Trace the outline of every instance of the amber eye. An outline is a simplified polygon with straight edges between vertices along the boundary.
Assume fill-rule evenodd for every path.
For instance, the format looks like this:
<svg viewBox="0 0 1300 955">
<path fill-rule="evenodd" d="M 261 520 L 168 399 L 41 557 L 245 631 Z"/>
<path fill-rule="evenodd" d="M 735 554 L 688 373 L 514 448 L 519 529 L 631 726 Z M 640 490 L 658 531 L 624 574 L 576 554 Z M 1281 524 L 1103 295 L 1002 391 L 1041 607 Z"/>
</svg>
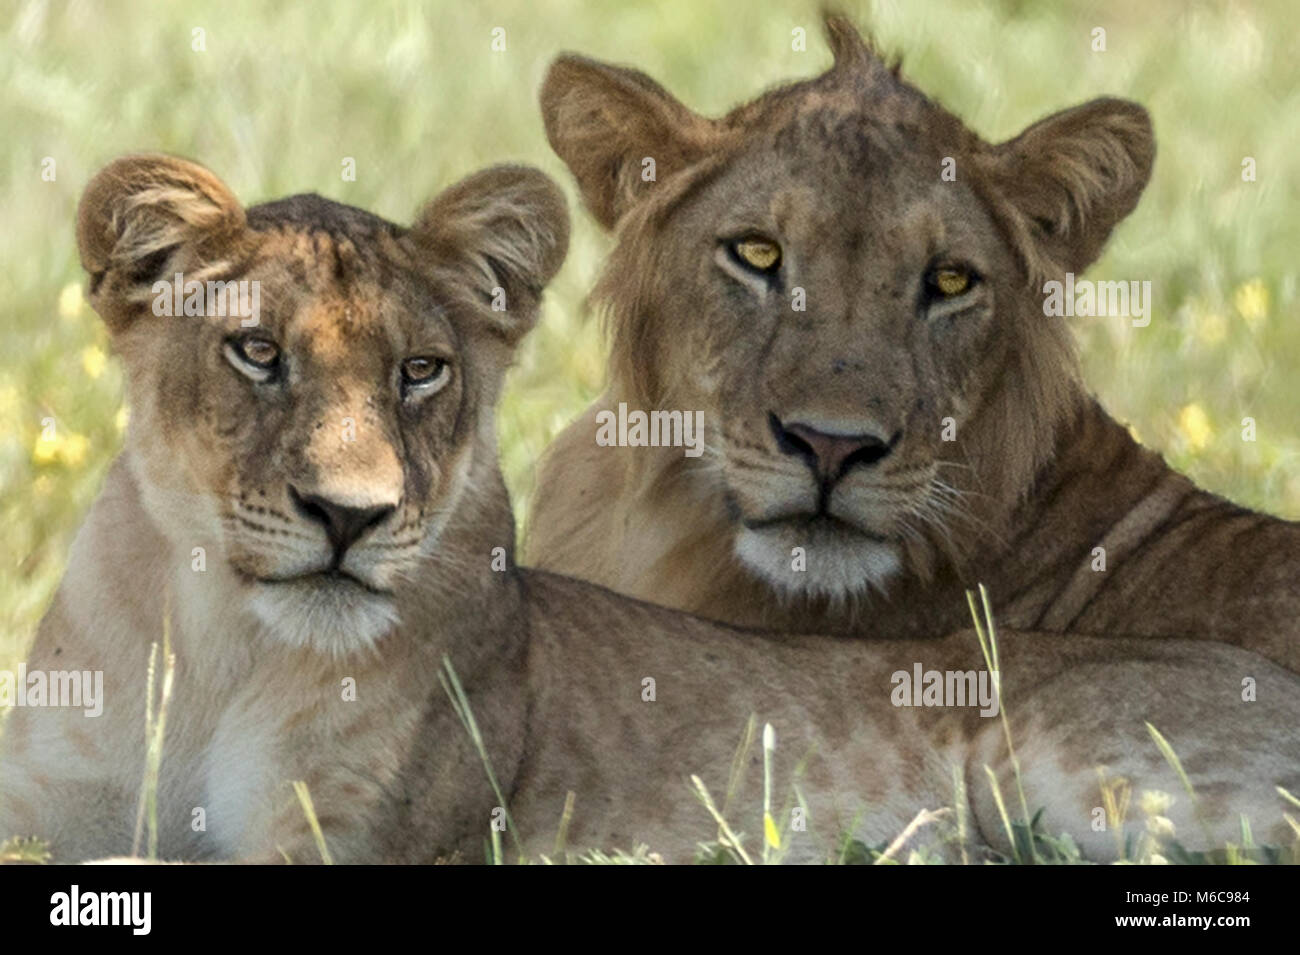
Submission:
<svg viewBox="0 0 1300 955">
<path fill-rule="evenodd" d="M 927 279 L 927 284 L 942 297 L 956 297 L 968 291 L 972 284 L 972 274 L 967 270 L 960 267 L 946 267 L 932 270 Z"/>
<path fill-rule="evenodd" d="M 734 242 L 731 247 L 734 255 L 742 264 L 755 271 L 766 274 L 771 274 L 779 267 L 781 260 L 781 248 L 776 242 L 761 238 L 746 238 Z"/>
<path fill-rule="evenodd" d="M 238 344 L 239 350 L 243 358 L 252 364 L 265 368 L 273 366 L 279 358 L 279 348 L 271 342 L 263 339 L 248 339 Z"/>
<path fill-rule="evenodd" d="M 443 358 L 422 356 L 405 359 L 401 367 L 403 383 L 408 389 L 432 390 L 441 388 L 450 377 L 450 364 Z"/>
<path fill-rule="evenodd" d="M 280 358 L 280 351 L 277 345 L 269 340 L 260 338 L 230 339 L 225 343 L 225 353 L 228 360 L 235 368 L 256 381 L 266 381 L 277 371 Z"/>
</svg>

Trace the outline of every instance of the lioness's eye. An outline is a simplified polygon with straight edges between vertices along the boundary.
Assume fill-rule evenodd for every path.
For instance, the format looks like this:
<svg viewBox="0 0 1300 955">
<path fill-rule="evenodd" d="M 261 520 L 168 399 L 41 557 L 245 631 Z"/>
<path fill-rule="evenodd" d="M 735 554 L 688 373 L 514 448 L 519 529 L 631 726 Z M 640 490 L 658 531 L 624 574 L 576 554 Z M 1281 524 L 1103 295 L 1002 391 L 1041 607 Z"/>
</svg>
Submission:
<svg viewBox="0 0 1300 955">
<path fill-rule="evenodd" d="M 731 247 L 733 253 L 742 264 L 757 272 L 771 274 L 779 267 L 781 260 L 781 248 L 775 241 L 759 238 L 747 238 L 733 242 Z"/>
<path fill-rule="evenodd" d="M 229 339 L 225 345 L 225 353 L 227 358 L 235 368 L 256 381 L 267 381 L 278 368 L 280 351 L 277 345 L 267 339 L 257 338 Z"/>
<path fill-rule="evenodd" d="M 278 360 L 279 352 L 277 346 L 270 342 L 262 339 L 250 339 L 238 344 L 239 349 L 243 358 L 253 364 L 263 367 L 270 367 Z"/>
<path fill-rule="evenodd" d="M 443 358 L 431 357 L 412 357 L 403 361 L 401 368 L 403 383 L 406 388 L 411 389 L 417 388 L 423 391 L 440 389 L 449 380 L 451 368 L 450 364 Z"/>
<path fill-rule="evenodd" d="M 955 297 L 967 292 L 973 283 L 972 274 L 964 268 L 958 267 L 945 267 L 931 270 L 926 280 L 929 287 L 943 297 Z"/>
</svg>

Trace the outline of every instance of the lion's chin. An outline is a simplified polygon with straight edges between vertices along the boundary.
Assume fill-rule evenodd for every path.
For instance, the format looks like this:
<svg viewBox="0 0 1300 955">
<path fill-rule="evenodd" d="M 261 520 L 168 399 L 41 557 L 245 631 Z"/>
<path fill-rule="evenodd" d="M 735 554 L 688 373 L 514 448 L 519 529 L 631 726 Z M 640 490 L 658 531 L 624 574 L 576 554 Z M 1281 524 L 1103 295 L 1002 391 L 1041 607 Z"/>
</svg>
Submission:
<svg viewBox="0 0 1300 955">
<path fill-rule="evenodd" d="M 872 590 L 884 592 L 890 580 L 902 569 L 902 552 L 898 544 L 854 532 L 839 524 L 784 522 L 758 527 L 742 526 L 735 540 L 735 554 L 748 569 L 785 596 L 799 595 L 840 600 L 861 596 Z"/>
<path fill-rule="evenodd" d="M 390 595 L 374 592 L 345 578 L 316 575 L 295 580 L 254 584 L 250 607 L 272 638 L 294 647 L 306 648 L 340 657 L 371 647 L 396 627 L 400 620 L 395 601 Z"/>
</svg>

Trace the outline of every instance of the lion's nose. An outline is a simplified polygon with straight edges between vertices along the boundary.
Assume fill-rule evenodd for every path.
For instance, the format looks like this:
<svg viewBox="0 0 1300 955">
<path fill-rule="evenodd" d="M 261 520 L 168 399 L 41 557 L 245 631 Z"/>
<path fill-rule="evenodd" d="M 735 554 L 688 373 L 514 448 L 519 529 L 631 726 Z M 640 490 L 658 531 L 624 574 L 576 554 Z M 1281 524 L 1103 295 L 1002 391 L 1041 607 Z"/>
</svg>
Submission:
<svg viewBox="0 0 1300 955">
<path fill-rule="evenodd" d="M 782 452 L 803 458 L 822 482 L 833 483 L 855 466 L 872 466 L 889 454 L 898 436 L 888 440 L 874 434 L 831 434 L 800 422 L 784 423 L 774 414 L 769 414 L 769 421 L 778 446 Z"/>
<path fill-rule="evenodd" d="M 368 507 L 359 507 L 344 505 L 320 496 L 301 493 L 290 485 L 289 492 L 296 508 L 301 515 L 324 526 L 336 554 L 340 557 L 348 548 L 368 531 L 391 515 L 397 509 L 391 505 Z"/>
</svg>

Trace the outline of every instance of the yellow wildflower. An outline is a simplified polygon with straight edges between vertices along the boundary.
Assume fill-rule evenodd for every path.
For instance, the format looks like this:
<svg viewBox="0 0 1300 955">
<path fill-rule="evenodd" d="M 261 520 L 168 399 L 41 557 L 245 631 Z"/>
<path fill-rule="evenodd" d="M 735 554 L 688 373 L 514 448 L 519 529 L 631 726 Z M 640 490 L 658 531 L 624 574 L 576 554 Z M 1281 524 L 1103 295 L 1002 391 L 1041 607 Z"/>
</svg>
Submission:
<svg viewBox="0 0 1300 955">
<path fill-rule="evenodd" d="M 34 444 L 32 455 L 33 462 L 38 465 L 47 465 L 58 463 L 70 469 L 79 467 L 85 462 L 90 442 L 85 436 L 72 432 L 67 432 L 57 429 L 49 433 L 43 431 Z"/>
<path fill-rule="evenodd" d="M 97 379 L 102 375 L 107 363 L 107 357 L 104 351 L 96 345 L 91 345 L 84 349 L 81 356 L 82 366 L 85 372 L 92 380 Z"/>
<path fill-rule="evenodd" d="M 61 291 L 58 298 L 58 312 L 63 319 L 73 319 L 80 315 L 85 305 L 80 283 L 73 283 L 64 287 Z"/>
<path fill-rule="evenodd" d="M 1178 428 L 1184 440 L 1191 451 L 1198 452 L 1204 449 L 1209 443 L 1212 437 L 1212 431 L 1208 417 L 1199 404 L 1191 403 L 1181 409 L 1178 419 Z"/>
</svg>

